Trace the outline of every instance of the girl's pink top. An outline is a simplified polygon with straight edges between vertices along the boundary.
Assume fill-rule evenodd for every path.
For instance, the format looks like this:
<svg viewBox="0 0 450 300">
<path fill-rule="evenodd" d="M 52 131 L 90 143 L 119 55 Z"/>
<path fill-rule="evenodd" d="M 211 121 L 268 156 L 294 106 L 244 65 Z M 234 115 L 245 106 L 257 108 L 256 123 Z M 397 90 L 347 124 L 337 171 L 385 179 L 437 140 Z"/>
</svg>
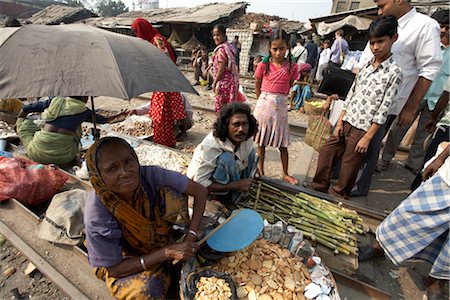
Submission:
<svg viewBox="0 0 450 300">
<path fill-rule="evenodd" d="M 262 62 L 259 63 L 255 72 L 255 78 L 262 79 L 261 91 L 280 94 L 288 94 L 290 90 L 291 86 L 291 82 L 295 80 L 299 80 L 300 76 L 298 69 L 298 65 L 292 62 L 289 70 L 289 63 L 287 60 L 280 68 L 276 67 L 273 63 L 269 62 L 269 71 L 266 75 L 266 63 Z"/>
</svg>

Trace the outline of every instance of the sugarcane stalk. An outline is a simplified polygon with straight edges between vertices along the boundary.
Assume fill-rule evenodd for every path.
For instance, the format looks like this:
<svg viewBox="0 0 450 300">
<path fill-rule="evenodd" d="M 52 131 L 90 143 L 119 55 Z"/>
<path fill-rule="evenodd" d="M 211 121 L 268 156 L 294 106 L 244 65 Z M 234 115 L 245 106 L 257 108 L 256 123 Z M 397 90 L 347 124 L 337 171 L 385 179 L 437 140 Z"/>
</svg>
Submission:
<svg viewBox="0 0 450 300">
<path fill-rule="evenodd" d="M 348 252 L 356 255 L 357 253 L 357 248 L 349 246 L 334 239 L 322 235 L 318 233 L 315 234 L 319 236 L 323 239 L 333 244 L 337 247 L 344 249 Z M 340 249 L 338 250 L 341 252 L 342 252 Z"/>
<path fill-rule="evenodd" d="M 316 241 L 321 244 L 333 250 L 337 249 L 336 245 L 333 244 L 313 234 L 308 232 L 303 232 L 304 236 L 309 237 L 312 241 Z"/>
<path fill-rule="evenodd" d="M 335 230 L 332 228 L 330 228 L 323 224 L 313 224 L 309 222 L 305 218 L 305 220 L 297 218 L 297 219 L 292 218 L 288 220 L 290 221 L 289 222 L 307 226 L 318 230 L 322 230 L 332 234 L 341 236 L 343 238 L 350 239 L 354 239 L 354 236 Z"/>
<path fill-rule="evenodd" d="M 259 199 L 261 190 L 261 181 L 258 182 L 258 187 L 257 189 L 255 201 L 254 205 L 254 209 L 256 209 Z"/>
<path fill-rule="evenodd" d="M 323 236 L 329 237 L 329 238 L 338 240 L 342 242 L 347 243 L 350 241 L 348 240 L 350 239 L 335 235 L 332 233 L 325 232 L 320 230 L 303 225 L 299 224 L 297 224 L 296 227 L 304 232 L 309 232 Z"/>
<path fill-rule="evenodd" d="M 333 250 L 344 254 L 357 253 L 356 240 L 355 232 L 362 233 L 363 231 L 360 225 L 362 219 L 358 216 L 356 212 L 345 208 L 340 204 L 335 204 L 325 200 L 307 194 L 301 193 L 294 195 L 258 180 L 258 185 L 255 185 L 250 191 L 248 201 L 244 206 L 255 209 L 268 220 L 280 220 L 285 224 L 291 224 L 302 231 L 304 235 Z"/>
</svg>

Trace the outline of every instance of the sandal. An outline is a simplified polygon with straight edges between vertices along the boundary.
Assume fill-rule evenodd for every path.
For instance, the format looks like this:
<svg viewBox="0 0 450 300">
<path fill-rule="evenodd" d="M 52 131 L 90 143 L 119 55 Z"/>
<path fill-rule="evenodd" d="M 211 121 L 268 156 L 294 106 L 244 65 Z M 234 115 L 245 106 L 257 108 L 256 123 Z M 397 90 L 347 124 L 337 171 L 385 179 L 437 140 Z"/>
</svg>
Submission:
<svg viewBox="0 0 450 300">
<path fill-rule="evenodd" d="M 285 175 L 283 177 L 283 181 L 284 181 L 293 185 L 298 185 L 299 183 L 299 181 L 295 178 L 293 176 Z"/>
</svg>

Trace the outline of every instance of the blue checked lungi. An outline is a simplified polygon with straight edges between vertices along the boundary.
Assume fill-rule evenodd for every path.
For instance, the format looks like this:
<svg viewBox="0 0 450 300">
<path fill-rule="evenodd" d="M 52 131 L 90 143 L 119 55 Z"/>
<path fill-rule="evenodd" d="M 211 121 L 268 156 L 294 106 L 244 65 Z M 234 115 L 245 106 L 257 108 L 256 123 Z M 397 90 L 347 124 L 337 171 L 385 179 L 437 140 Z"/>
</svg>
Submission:
<svg viewBox="0 0 450 300">
<path fill-rule="evenodd" d="M 380 225 L 377 229 L 376 234 L 376 238 L 390 260 L 397 265 L 410 258 L 416 258 L 428 261 L 432 264 L 430 275 L 434 278 L 448 280 L 450 279 L 450 253 L 449 229 L 450 221 L 450 188 L 437 172 L 434 176 L 425 182 L 405 199 Z"/>
</svg>

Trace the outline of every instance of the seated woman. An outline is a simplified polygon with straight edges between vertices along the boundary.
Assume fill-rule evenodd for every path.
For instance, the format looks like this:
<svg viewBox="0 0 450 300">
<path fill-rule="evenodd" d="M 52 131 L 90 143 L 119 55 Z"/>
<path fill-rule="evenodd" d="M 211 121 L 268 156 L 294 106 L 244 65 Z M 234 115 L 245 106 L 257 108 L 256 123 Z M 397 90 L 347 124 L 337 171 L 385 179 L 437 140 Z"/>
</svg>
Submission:
<svg viewBox="0 0 450 300">
<path fill-rule="evenodd" d="M 92 111 L 85 107 L 88 97 L 80 97 L 72 96 L 70 97 L 55 97 L 51 99 L 25 105 L 19 113 L 16 125 L 16 130 L 27 152 L 27 155 L 34 161 L 47 164 L 54 164 L 62 166 L 70 164 L 76 157 L 78 152 L 81 135 L 81 122 L 92 120 Z M 43 128 L 37 127 L 31 119 L 26 118 L 28 113 L 41 112 L 41 119 L 46 122 Z M 112 116 L 107 118 L 100 115 L 96 114 L 96 122 L 101 124 L 109 122 L 119 115 Z M 123 112 L 118 115 L 128 113 Z"/>
<path fill-rule="evenodd" d="M 163 169 L 156 166 L 139 166 L 138 159 L 130 145 L 124 140 L 114 137 L 106 137 L 96 142 L 87 152 L 87 163 L 94 189 L 87 198 L 85 207 L 84 218 L 88 259 L 97 277 L 105 281 L 108 288 L 113 296 L 118 299 L 165 299 L 170 280 L 167 269 L 173 260 L 187 260 L 192 258 L 198 247 L 195 241 L 207 198 L 207 189 L 179 173 Z M 193 216 L 183 242 L 171 243 L 169 239 L 170 223 L 189 223 L 187 211 L 187 197 L 180 199 L 177 193 L 183 193 L 194 197 Z M 163 197 L 161 191 L 166 192 Z"/>
</svg>

